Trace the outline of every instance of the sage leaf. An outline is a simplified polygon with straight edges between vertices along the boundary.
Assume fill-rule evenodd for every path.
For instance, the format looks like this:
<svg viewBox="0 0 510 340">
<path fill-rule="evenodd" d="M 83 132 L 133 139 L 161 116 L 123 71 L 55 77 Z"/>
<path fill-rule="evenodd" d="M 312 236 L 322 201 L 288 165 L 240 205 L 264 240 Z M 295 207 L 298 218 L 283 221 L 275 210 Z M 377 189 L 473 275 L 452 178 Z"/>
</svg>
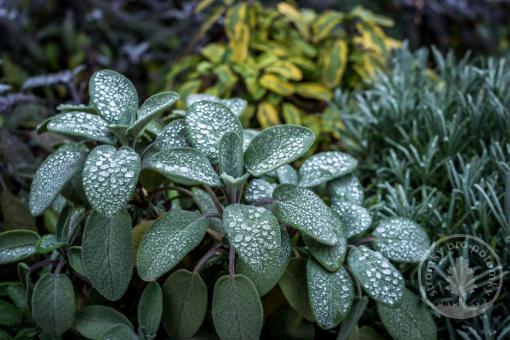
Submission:
<svg viewBox="0 0 510 340">
<path fill-rule="evenodd" d="M 333 205 L 342 202 L 350 202 L 357 205 L 362 205 L 364 198 L 363 188 L 358 178 L 351 174 L 349 174 L 328 182 L 327 186 Z"/>
<path fill-rule="evenodd" d="M 13 305 L 2 300 L 0 300 L 0 325 L 7 326 L 16 326 L 20 324 L 23 316 L 23 313 L 19 310 Z M 0 332 L 0 336 L 2 335 Z"/>
<path fill-rule="evenodd" d="M 209 193 L 197 187 L 193 187 L 191 191 L 193 194 L 192 198 L 202 214 L 220 214 L 217 207 Z M 210 223 L 210 227 L 211 227 L 220 232 L 224 233 L 223 223 L 221 217 L 209 217 L 208 219 Z"/>
<path fill-rule="evenodd" d="M 110 131 L 108 127 L 108 123 L 100 117 L 96 115 L 84 112 L 67 112 L 58 115 L 51 119 L 47 125 L 47 130 L 58 133 L 68 135 L 81 137 L 95 141 L 104 142 L 102 143 L 112 144 L 116 142 L 116 138 Z"/>
<path fill-rule="evenodd" d="M 228 340 L 259 339 L 261 333 L 263 322 L 263 307 L 257 291 L 250 279 L 243 275 L 238 274 L 231 277 L 227 275 L 220 277 L 216 282 L 213 293 L 212 312 L 213 322 L 218 336 L 223 340 Z"/>
<path fill-rule="evenodd" d="M 378 250 L 385 256 L 391 260 L 399 262 L 419 262 L 426 255 L 430 245 L 430 241 L 425 231 L 416 223 L 406 218 L 392 217 L 381 221 L 373 232 L 373 236 L 377 239 L 374 242 L 374 247 Z"/>
<path fill-rule="evenodd" d="M 51 204 L 66 184 L 76 173 L 82 169 L 86 154 L 83 150 L 72 146 L 68 146 L 60 149 L 46 158 L 46 159 L 38 169 L 32 182 L 29 203 L 29 208 L 32 215 L 37 216 L 42 214 Z"/>
<path fill-rule="evenodd" d="M 131 234 L 132 225 L 131 218 L 128 212 L 123 210 L 115 215 L 108 217 L 102 216 L 96 212 L 92 212 L 86 222 L 82 243 L 82 261 L 85 272 L 95 289 L 108 300 L 113 301 L 118 300 L 124 293 L 128 287 L 130 282 L 133 269 L 132 239 Z"/>
<path fill-rule="evenodd" d="M 298 185 L 299 180 L 297 171 L 290 165 L 289 164 L 285 164 L 275 170 L 280 184 L 291 184 Z"/>
<path fill-rule="evenodd" d="M 195 103 L 202 101 L 207 101 L 214 102 L 222 104 L 228 108 L 233 114 L 239 117 L 246 108 L 247 106 L 247 101 L 241 98 L 221 99 L 215 96 L 208 94 L 190 94 L 186 99 L 186 103 L 189 108 Z"/>
<path fill-rule="evenodd" d="M 146 281 L 153 281 L 170 270 L 176 265 L 193 249 L 202 241 L 208 226 L 208 221 L 195 212 L 180 210 L 172 210 L 154 222 L 144 235 L 139 247 L 137 262 L 137 266 L 138 272 L 141 278 Z"/>
<path fill-rule="evenodd" d="M 287 301 L 292 308 L 304 318 L 310 321 L 314 321 L 314 317 L 312 313 L 308 296 L 307 273 L 306 267 L 307 263 L 306 259 L 302 258 L 292 258 L 279 282 L 279 286 L 283 293 Z"/>
<path fill-rule="evenodd" d="M 35 254 L 36 248 L 35 246 L 38 239 L 39 239 L 39 235 L 35 232 L 27 230 L 13 230 L 0 233 L 0 265 L 14 263 Z"/>
<path fill-rule="evenodd" d="M 372 223 L 372 218 L 370 214 L 367 209 L 361 206 L 348 202 L 338 202 L 333 204 L 331 208 L 338 216 L 342 223 L 344 227 L 345 232 L 345 236 L 348 238 L 358 235 L 369 229 Z"/>
<path fill-rule="evenodd" d="M 222 174 L 226 174 L 234 178 L 238 178 L 242 176 L 244 168 L 243 153 L 242 141 L 240 137 L 234 132 L 230 132 L 225 134 L 224 134 L 219 143 L 219 163 L 220 169 Z"/>
<path fill-rule="evenodd" d="M 220 185 L 220 180 L 206 156 L 201 152 L 190 147 L 182 147 L 180 148 L 173 148 L 159 152 L 150 158 L 146 163 L 145 167 L 162 174 L 169 178 L 174 182 L 186 185 L 191 185 L 206 184 L 212 186 L 216 186 Z"/>
<path fill-rule="evenodd" d="M 285 164 L 292 162 L 297 159 L 308 151 L 316 138 L 310 129 L 301 126 L 291 125 L 282 125 L 280 126 L 274 126 L 264 130 L 253 138 L 244 154 L 245 165 L 249 173 L 255 176 L 259 176 L 276 169 Z"/>
<path fill-rule="evenodd" d="M 282 184 L 275 189 L 273 193 L 273 212 L 279 218 L 280 223 L 287 224 L 299 230 L 304 234 L 324 244 L 332 246 L 338 244 L 339 240 L 337 233 L 338 227 L 338 223 L 329 207 L 323 202 L 319 196 L 312 191 L 308 189 L 288 184 Z"/>
<path fill-rule="evenodd" d="M 54 234 L 48 234 L 44 235 L 36 241 L 36 252 L 40 254 L 43 254 L 50 253 L 59 248 L 65 245 L 65 242 L 60 242 Z"/>
<path fill-rule="evenodd" d="M 342 232 L 339 232 L 339 241 L 337 245 L 331 246 L 325 245 L 305 235 L 301 236 L 308 249 L 317 262 L 321 264 L 326 270 L 333 272 L 338 271 L 341 267 L 344 261 L 347 249 L 347 240 L 342 231 Z"/>
<path fill-rule="evenodd" d="M 299 170 L 299 179 L 300 177 L 299 185 L 305 187 L 314 187 L 350 173 L 357 167 L 357 161 L 351 156 L 345 153 L 334 151 L 330 151 L 328 152 L 323 152 L 313 155 L 305 161 Z"/>
<path fill-rule="evenodd" d="M 112 70 L 101 70 L 93 74 L 89 82 L 89 96 L 92 104 L 104 119 L 110 124 L 129 125 L 134 118 L 138 105 L 138 96 L 135 88 L 131 81 L 124 76 Z"/>
<path fill-rule="evenodd" d="M 92 305 L 83 308 L 77 313 L 73 327 L 83 336 L 89 339 L 96 339 L 109 329 L 117 325 L 124 325 L 132 329 L 133 327 L 130 321 L 122 314 L 113 308 L 111 307 L 99 305 Z"/>
<path fill-rule="evenodd" d="M 423 302 L 413 293 L 405 288 L 403 295 L 401 304 L 396 307 L 392 307 L 378 303 L 377 308 L 378 313 L 388 333 L 396 340 L 406 340 L 410 339 L 423 340 L 432 340 L 437 339 L 437 329 L 432 316 Z"/>
<path fill-rule="evenodd" d="M 140 298 L 137 309 L 138 315 L 138 323 L 141 332 L 150 338 L 155 336 L 159 328 L 163 310 L 163 296 L 161 288 L 157 282 L 150 282 L 145 288 Z"/>
<path fill-rule="evenodd" d="M 254 137 L 260 133 L 258 130 L 252 129 L 244 129 L 243 132 L 243 151 L 247 151 L 246 150 L 253 139 Z"/>
<path fill-rule="evenodd" d="M 391 306 L 396 306 L 400 304 L 404 289 L 404 280 L 401 273 L 385 258 L 379 252 L 375 252 L 364 246 L 360 246 L 349 253 L 347 260 L 350 268 L 354 276 L 360 283 L 365 292 L 373 299 L 378 302 Z"/>
<path fill-rule="evenodd" d="M 176 340 L 193 338 L 192 337 L 200 327 L 205 317 L 207 308 L 208 299 L 207 287 L 198 273 L 190 272 L 184 269 L 180 269 L 170 275 L 163 285 L 163 304 L 164 308 L 163 317 L 163 325 L 169 337 Z"/>
<path fill-rule="evenodd" d="M 152 149 L 157 152 L 172 148 L 179 147 L 184 147 L 188 146 L 187 139 L 187 131 L 184 119 L 179 119 L 171 122 L 163 128 L 156 138 L 153 144 Z"/>
<path fill-rule="evenodd" d="M 245 191 L 244 198 L 247 202 L 252 203 L 258 201 L 267 199 L 271 199 L 274 190 L 277 186 L 277 184 L 271 183 L 263 179 L 256 178 L 250 181 Z"/>
<path fill-rule="evenodd" d="M 31 303 L 32 307 L 32 315 L 35 322 L 47 333 L 54 336 L 60 336 L 72 326 L 75 312 L 75 298 L 74 289 L 71 281 L 65 274 L 58 274 L 46 273 L 41 276 L 34 287 Z"/>
<path fill-rule="evenodd" d="M 146 99 L 138 110 L 136 120 L 133 124 L 129 129 L 128 132 L 135 136 L 138 135 L 153 118 L 167 110 L 179 99 L 178 93 L 171 91 L 166 91 L 154 95 Z"/>
<path fill-rule="evenodd" d="M 140 339 L 137 334 L 133 332 L 133 330 L 129 327 L 125 325 L 119 324 L 121 325 L 116 325 L 108 329 L 100 335 L 97 339 L 100 340 L 140 340 Z"/>
<path fill-rule="evenodd" d="M 352 305 L 354 297 L 354 291 L 352 282 L 346 270 L 342 266 L 337 272 L 330 272 L 324 269 L 316 262 L 310 258 L 307 263 L 307 272 L 308 294 L 312 312 L 319 327 L 326 329 L 330 329 L 336 327 L 346 316 Z"/>
<path fill-rule="evenodd" d="M 75 246 L 69 248 L 68 255 L 69 263 L 72 269 L 78 273 L 84 276 L 86 275 L 83 267 L 81 247 Z"/>
<path fill-rule="evenodd" d="M 109 145 L 101 145 L 92 150 L 86 160 L 83 172 L 83 186 L 87 199 L 92 207 L 99 213 L 108 216 L 112 216 L 124 208 L 126 204 L 131 198 L 137 184 L 141 165 L 140 159 L 137 153 L 129 147 L 123 147 L 118 150 L 114 147 Z"/>
</svg>

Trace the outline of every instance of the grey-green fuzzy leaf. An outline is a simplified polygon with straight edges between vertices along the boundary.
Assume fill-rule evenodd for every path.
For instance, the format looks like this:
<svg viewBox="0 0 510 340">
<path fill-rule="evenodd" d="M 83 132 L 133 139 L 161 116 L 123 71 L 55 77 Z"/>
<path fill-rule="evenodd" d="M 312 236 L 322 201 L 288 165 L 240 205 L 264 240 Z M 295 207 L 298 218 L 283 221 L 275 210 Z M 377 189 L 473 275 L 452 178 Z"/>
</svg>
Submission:
<svg viewBox="0 0 510 340">
<path fill-rule="evenodd" d="M 222 174 L 226 174 L 234 178 L 238 178 L 242 176 L 244 168 L 243 154 L 243 150 L 242 141 L 238 134 L 234 132 L 231 132 L 224 134 L 219 143 L 219 162 L 220 170 Z"/>
<path fill-rule="evenodd" d="M 323 152 L 313 155 L 305 161 L 299 170 L 299 186 L 310 187 L 317 186 L 350 173 L 357 167 L 357 161 L 351 156 L 342 152 L 332 151 L 327 152 Z"/>
<path fill-rule="evenodd" d="M 47 130 L 54 132 L 74 136 L 83 137 L 92 140 L 111 144 L 115 143 L 116 139 L 114 135 L 110 131 L 108 127 L 108 123 L 100 117 L 96 115 L 84 112 L 66 112 L 61 114 L 60 114 L 51 119 L 47 125 Z"/>
<path fill-rule="evenodd" d="M 332 205 L 331 209 L 338 215 L 344 227 L 346 237 L 350 238 L 359 234 L 360 234 L 369 229 L 372 223 L 372 218 L 370 214 L 367 209 L 361 206 L 348 202 L 337 202 Z"/>
<path fill-rule="evenodd" d="M 17 262 L 34 254 L 36 250 L 35 244 L 39 238 L 38 234 L 32 231 L 26 230 L 13 230 L 0 233 L 0 265 Z"/>
<path fill-rule="evenodd" d="M 19 325 L 24 314 L 13 305 L 2 300 L 0 300 L 0 325 L 7 326 L 14 326 Z M 2 334 L 0 331 L 0 339 L 2 339 Z M 5 339 L 11 339 L 10 337 Z"/>
<path fill-rule="evenodd" d="M 122 325 L 116 325 L 108 329 L 100 335 L 97 339 L 100 340 L 140 340 L 140 339 L 136 333 L 129 327 L 121 324 Z"/>
<path fill-rule="evenodd" d="M 147 124 L 158 115 L 169 109 L 179 98 L 178 93 L 171 91 L 163 92 L 154 95 L 145 100 L 144 102 L 138 110 L 136 120 L 130 128 L 129 132 L 136 136 L 139 132 L 143 130 Z"/>
<path fill-rule="evenodd" d="M 163 311 L 163 296 L 161 288 L 157 282 L 150 282 L 145 288 L 140 298 L 137 309 L 138 315 L 138 323 L 141 330 L 146 336 L 155 336 L 159 328 Z"/>
<path fill-rule="evenodd" d="M 249 182 L 244 194 L 244 199 L 248 202 L 252 203 L 260 200 L 273 198 L 272 197 L 273 192 L 277 185 L 278 184 L 270 183 L 264 179 L 256 178 Z"/>
<path fill-rule="evenodd" d="M 327 186 L 333 204 L 340 202 L 349 202 L 362 206 L 364 198 L 363 188 L 360 182 L 356 176 L 350 174 L 336 179 L 329 182 Z"/>
<path fill-rule="evenodd" d="M 279 282 L 279 285 L 287 301 L 293 309 L 306 319 L 310 321 L 314 320 L 308 297 L 307 272 L 306 268 L 307 260 L 303 258 L 292 258 Z"/>
<path fill-rule="evenodd" d="M 156 138 L 153 144 L 152 149 L 157 152 L 172 148 L 179 147 L 184 147 L 188 146 L 187 139 L 187 131 L 184 119 L 178 119 L 173 121 L 166 125 Z"/>
<path fill-rule="evenodd" d="M 239 117 L 246 108 L 247 106 L 247 101 L 241 98 L 221 99 L 215 96 L 208 94 L 190 94 L 186 99 L 186 103 L 188 107 L 192 106 L 195 103 L 202 101 L 207 101 L 219 103 L 224 105 L 235 115 Z"/>
<path fill-rule="evenodd" d="M 133 327 L 130 321 L 122 314 L 113 308 L 111 307 L 99 305 L 92 305 L 83 308 L 77 313 L 73 327 L 83 336 L 89 339 L 96 339 L 107 330 L 117 325 L 125 325 L 132 329 Z"/>
<path fill-rule="evenodd" d="M 344 261 L 347 249 L 347 240 L 345 236 L 343 236 L 343 231 L 339 231 L 339 241 L 337 245 L 331 246 L 325 245 L 305 235 L 301 236 L 306 245 L 308 249 L 317 262 L 318 262 L 327 270 L 332 272 L 336 271 L 340 269 Z"/>
<path fill-rule="evenodd" d="M 291 184 L 298 185 L 299 180 L 297 171 L 290 165 L 289 164 L 285 164 L 275 170 L 280 184 Z"/>
</svg>

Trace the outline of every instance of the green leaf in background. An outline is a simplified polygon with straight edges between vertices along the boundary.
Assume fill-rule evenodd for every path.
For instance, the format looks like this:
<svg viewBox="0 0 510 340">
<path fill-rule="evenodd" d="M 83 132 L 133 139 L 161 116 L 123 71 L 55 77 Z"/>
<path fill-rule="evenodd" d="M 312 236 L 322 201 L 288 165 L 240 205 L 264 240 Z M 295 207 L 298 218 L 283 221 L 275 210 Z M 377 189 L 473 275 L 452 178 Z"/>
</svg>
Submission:
<svg viewBox="0 0 510 340">
<path fill-rule="evenodd" d="M 219 163 L 220 169 L 222 174 L 226 174 L 234 178 L 238 178 L 242 176 L 244 171 L 243 150 L 242 140 L 236 132 L 230 132 L 223 135 L 219 143 Z"/>
<path fill-rule="evenodd" d="M 40 236 L 35 232 L 27 230 L 13 230 L 0 233 L 0 264 L 14 263 L 30 256 L 34 254 L 36 250 L 36 243 Z"/>
<path fill-rule="evenodd" d="M 372 218 L 370 214 L 367 209 L 361 206 L 348 202 L 337 202 L 330 207 L 339 217 L 344 227 L 346 237 L 350 238 L 359 234 L 360 234 L 369 229 L 372 223 Z"/>
<path fill-rule="evenodd" d="M 169 109 L 180 97 L 179 97 L 178 93 L 171 91 L 167 91 L 156 94 L 146 99 L 138 110 L 136 120 L 133 124 L 129 129 L 128 132 L 135 136 L 154 118 L 158 115 Z"/>
<path fill-rule="evenodd" d="M 74 207 L 66 206 L 60 214 L 56 229 L 57 239 L 61 241 L 70 243 L 80 229 L 82 220 L 85 216 L 85 209 L 81 207 Z"/>
<path fill-rule="evenodd" d="M 298 185 L 299 180 L 297 171 L 290 165 L 286 164 L 276 169 L 276 173 L 280 184 L 289 184 Z"/>
<path fill-rule="evenodd" d="M 263 322 L 263 308 L 257 291 L 252 281 L 244 275 L 236 275 L 233 277 L 226 275 L 219 278 L 216 282 L 214 288 L 212 306 L 212 313 L 214 325 L 218 336 L 223 340 L 228 340 L 259 339 L 261 333 Z"/>
<path fill-rule="evenodd" d="M 89 96 L 93 105 L 104 119 L 110 124 L 129 125 L 135 117 L 138 105 L 138 96 L 135 88 L 131 81 L 121 74 L 111 70 L 102 70 L 93 74 L 89 82 Z"/>
<path fill-rule="evenodd" d="M 121 325 L 116 325 L 108 329 L 100 335 L 97 339 L 100 340 L 140 340 L 140 339 L 136 333 L 129 327 L 125 325 L 119 324 Z"/>
<path fill-rule="evenodd" d="M 7 293 L 10 298 L 14 303 L 16 307 L 17 308 L 24 313 L 28 312 L 29 310 L 27 295 L 27 292 L 23 285 L 19 282 L 9 284 L 7 288 Z"/>
<path fill-rule="evenodd" d="M 378 313 L 386 329 L 395 340 L 406 340 L 410 339 L 423 340 L 432 340 L 437 339 L 437 329 L 432 316 L 423 302 L 413 293 L 405 288 L 403 295 L 402 301 L 400 305 L 396 307 L 391 307 L 384 304 L 378 303 L 377 308 Z"/>
<path fill-rule="evenodd" d="M 178 340 L 191 338 L 201 326 L 206 314 L 208 298 L 207 287 L 198 273 L 188 271 L 184 269 L 180 269 L 170 275 L 163 286 L 163 304 L 164 308 L 163 315 L 163 325 L 169 337 Z"/>
<path fill-rule="evenodd" d="M 62 148 L 46 158 L 46 159 L 38 169 L 32 182 L 30 194 L 29 207 L 31 213 L 35 216 L 41 215 L 51 204 L 67 182 L 72 178 L 74 174 L 81 170 L 85 159 L 86 153 L 82 150 L 71 146 Z"/>
<path fill-rule="evenodd" d="M 212 167 L 207 157 L 202 152 L 190 147 L 182 147 L 169 149 L 159 152 L 150 158 L 145 165 L 146 168 L 153 170 L 166 176 L 177 183 L 188 185 L 206 184 L 212 186 L 216 186 L 220 185 L 220 179 Z"/>
<path fill-rule="evenodd" d="M 309 259 L 307 263 L 307 272 L 308 294 L 311 308 L 315 320 L 319 326 L 324 329 L 330 329 L 336 327 L 345 317 L 349 311 L 352 305 L 354 297 L 354 291 L 352 282 L 346 270 L 342 267 L 336 272 L 328 272 L 312 259 Z"/>
<path fill-rule="evenodd" d="M 401 273 L 385 258 L 378 252 L 373 251 L 364 246 L 360 246 L 349 253 L 347 260 L 350 268 L 354 276 L 360 283 L 365 292 L 376 301 L 391 306 L 396 306 L 400 304 L 404 289 L 404 280 Z"/>
<path fill-rule="evenodd" d="M 96 339 L 107 330 L 117 325 L 126 325 L 132 329 L 133 327 L 130 321 L 122 314 L 113 308 L 111 307 L 99 305 L 91 305 L 81 309 L 76 315 L 73 327 L 83 336 L 89 339 Z"/>
<path fill-rule="evenodd" d="M 96 115 L 84 112 L 67 112 L 60 114 L 51 119 L 47 125 L 47 130 L 50 131 L 67 135 L 82 137 L 84 138 L 109 144 L 113 144 L 117 141 L 115 137 L 108 128 L 108 123 L 100 117 Z"/>
<path fill-rule="evenodd" d="M 313 155 L 305 161 L 299 170 L 299 179 L 300 177 L 299 185 L 305 187 L 314 187 L 350 173 L 357 167 L 357 161 L 351 156 L 345 153 L 333 151 L 323 152 Z"/>
<path fill-rule="evenodd" d="M 338 226 L 338 222 L 329 207 L 323 202 L 319 196 L 312 191 L 308 189 L 288 184 L 282 184 L 275 189 L 273 193 L 273 212 L 279 218 L 280 223 L 287 224 L 299 230 L 304 234 L 326 245 L 334 246 L 339 243 L 339 238 L 337 234 Z"/>
<path fill-rule="evenodd" d="M 63 242 L 58 241 L 56 235 L 52 234 L 46 234 L 37 240 L 36 245 L 36 252 L 40 254 L 50 253 L 66 244 Z"/>
<path fill-rule="evenodd" d="M 0 212 L 3 218 L 5 229 L 3 230 L 21 229 L 37 231 L 34 217 L 31 214 L 26 204 L 6 188 L 3 188 L 0 194 Z"/>
<path fill-rule="evenodd" d="M 381 221 L 373 232 L 375 238 L 374 245 L 382 254 L 391 260 L 399 262 L 419 262 L 426 254 L 430 245 L 430 241 L 426 233 L 418 224 L 407 218 L 396 217 L 392 217 Z"/>
<path fill-rule="evenodd" d="M 118 300 L 124 293 L 128 287 L 130 282 L 133 269 L 133 257 L 132 250 L 133 244 L 131 234 L 132 224 L 131 217 L 127 211 L 124 210 L 110 217 L 105 217 L 95 212 L 91 213 L 86 222 L 85 229 L 82 241 L 82 260 L 84 269 L 87 276 L 96 290 L 107 299 L 111 301 Z"/>
<path fill-rule="evenodd" d="M 218 103 L 207 101 L 203 101 L 192 104 L 189 110 L 186 119 L 186 124 L 192 145 L 198 150 L 203 152 L 214 164 L 218 159 L 218 144 L 223 136 L 229 132 L 234 132 L 242 139 L 243 130 L 239 120 L 226 106 Z"/>
<path fill-rule="evenodd" d="M 159 133 L 154 142 L 152 148 L 155 152 L 177 147 L 184 147 L 188 146 L 187 139 L 187 131 L 184 119 L 178 119 L 171 122 L 163 128 L 163 130 Z"/>
<path fill-rule="evenodd" d="M 59 336 L 68 330 L 72 326 L 75 314 L 75 298 L 74 289 L 71 281 L 65 274 L 58 274 L 46 273 L 41 276 L 35 285 L 31 301 L 32 309 L 32 315 L 37 325 L 50 335 Z"/>
<path fill-rule="evenodd" d="M 14 326 L 19 325 L 23 317 L 23 313 L 14 306 L 13 305 L 2 300 L 0 300 L 0 325 L 5 326 Z"/>
<path fill-rule="evenodd" d="M 321 264 L 324 268 L 331 272 L 338 271 L 341 267 L 344 261 L 347 249 L 347 240 L 345 236 L 343 236 L 344 232 L 340 230 L 339 235 L 339 241 L 337 245 L 331 246 L 325 245 L 305 235 L 301 236 L 308 249 L 317 262 Z"/>
<path fill-rule="evenodd" d="M 306 269 L 307 261 L 303 258 L 292 258 L 279 282 L 279 285 L 289 305 L 304 318 L 310 321 L 314 320 L 309 301 L 308 296 L 307 273 Z"/>
<path fill-rule="evenodd" d="M 244 194 L 244 199 L 248 202 L 252 203 L 260 200 L 267 199 L 271 199 L 274 190 L 277 186 L 277 184 L 271 183 L 263 179 L 256 178 L 249 182 Z"/>
<path fill-rule="evenodd" d="M 244 154 L 245 165 L 248 171 L 256 177 L 276 169 L 283 165 L 291 162 L 297 159 L 308 151 L 312 145 L 315 139 L 313 132 L 307 128 L 301 126 L 291 125 L 283 125 L 272 127 L 264 130 L 252 139 Z"/>
<path fill-rule="evenodd" d="M 82 275 L 85 276 L 85 271 L 83 267 L 81 247 L 75 246 L 69 248 L 68 255 L 69 263 L 72 269 Z"/>
<path fill-rule="evenodd" d="M 138 303 L 138 309 L 137 307 L 138 317 L 139 331 L 144 334 L 149 338 L 154 338 L 156 335 L 161 321 L 163 310 L 163 296 L 161 288 L 157 282 L 150 282 L 145 288 Z"/>
<path fill-rule="evenodd" d="M 138 273 L 143 280 L 148 281 L 154 280 L 170 270 L 176 265 L 192 250 L 202 241 L 208 226 L 208 221 L 195 212 L 180 210 L 171 210 L 153 223 L 149 229 L 144 235 L 139 247 L 137 262 Z"/>
<path fill-rule="evenodd" d="M 329 181 L 327 187 L 333 204 L 340 202 L 349 202 L 362 206 L 364 198 L 363 188 L 358 178 L 351 174 Z"/>
<path fill-rule="evenodd" d="M 140 159 L 137 153 L 132 149 L 128 147 L 123 147 L 118 150 L 114 147 L 109 145 L 101 145 L 93 149 L 87 158 L 83 171 L 83 186 L 87 199 L 93 208 L 99 213 L 106 216 L 111 216 L 122 210 L 130 199 L 135 189 L 138 180 L 140 169 Z"/>
</svg>

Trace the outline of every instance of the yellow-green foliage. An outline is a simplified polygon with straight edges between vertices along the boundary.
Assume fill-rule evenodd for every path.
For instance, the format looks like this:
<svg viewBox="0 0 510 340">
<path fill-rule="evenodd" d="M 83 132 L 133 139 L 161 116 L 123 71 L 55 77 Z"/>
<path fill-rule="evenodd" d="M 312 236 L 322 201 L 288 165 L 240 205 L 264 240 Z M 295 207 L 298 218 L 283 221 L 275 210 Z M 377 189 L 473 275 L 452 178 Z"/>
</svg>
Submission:
<svg viewBox="0 0 510 340">
<path fill-rule="evenodd" d="M 289 3 L 281 2 L 275 8 L 265 7 L 259 3 L 240 2 L 234 5 L 217 6 L 215 11 L 216 17 L 224 16 L 225 42 L 213 42 L 204 47 L 199 55 L 188 56 L 179 61 L 169 74 L 169 87 L 178 90 L 184 99 L 188 94 L 199 92 L 209 93 L 221 97 L 237 96 L 247 98 L 249 105 L 242 118 L 246 124 L 255 116 L 258 123 L 263 128 L 283 122 L 308 126 L 318 133 L 332 131 L 327 112 L 321 115 L 331 98 L 333 90 L 338 86 L 353 88 L 360 86 L 363 81 L 371 77 L 376 69 L 384 63 L 390 50 L 400 44 L 384 34 L 382 27 L 392 25 L 390 20 L 377 16 L 359 6 L 347 14 L 329 10 L 321 14 L 309 9 L 298 9 Z M 204 0 L 201 7 L 208 5 L 213 1 Z"/>
</svg>

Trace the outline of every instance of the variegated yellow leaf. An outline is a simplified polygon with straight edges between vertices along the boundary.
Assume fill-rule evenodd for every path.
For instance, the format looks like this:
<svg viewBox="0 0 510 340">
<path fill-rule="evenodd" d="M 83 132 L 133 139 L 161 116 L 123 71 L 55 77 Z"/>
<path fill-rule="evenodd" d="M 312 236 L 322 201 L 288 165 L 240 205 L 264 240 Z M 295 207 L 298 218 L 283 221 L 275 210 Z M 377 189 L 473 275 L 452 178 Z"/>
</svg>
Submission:
<svg viewBox="0 0 510 340">
<path fill-rule="evenodd" d="M 300 69 L 295 65 L 291 62 L 286 60 L 278 60 L 265 69 L 267 73 L 273 73 L 281 76 L 287 79 L 296 81 L 300 81 L 302 78 L 302 73 Z"/>
<path fill-rule="evenodd" d="M 299 83 L 295 85 L 295 90 L 297 94 L 303 97 L 315 99 L 323 101 L 329 101 L 332 95 L 331 91 L 323 85 L 319 83 Z"/>
<path fill-rule="evenodd" d="M 249 50 L 250 32 L 248 25 L 243 23 L 239 23 L 239 24 L 235 26 L 235 30 L 234 35 L 230 40 L 229 45 L 233 52 L 231 58 L 232 62 L 243 62 L 247 59 Z"/>
<path fill-rule="evenodd" d="M 325 53 L 322 57 L 322 77 L 323 83 L 327 85 L 329 88 L 333 88 L 337 87 L 340 83 L 343 75 L 345 71 L 347 65 L 348 53 L 348 48 L 346 42 L 342 40 L 336 40 L 332 45 Z"/>
<path fill-rule="evenodd" d="M 268 102 L 266 101 L 259 104 L 257 110 L 257 119 L 261 127 L 264 128 L 275 125 L 279 125 L 281 124 L 276 107 Z"/>
<path fill-rule="evenodd" d="M 282 106 L 282 111 L 285 122 L 287 124 L 301 125 L 301 116 L 302 114 L 298 107 L 290 103 L 283 103 Z"/>
<path fill-rule="evenodd" d="M 224 25 L 226 34 L 231 41 L 235 37 L 236 33 L 236 27 L 241 24 L 246 24 L 247 3 L 241 2 L 228 10 L 226 16 Z"/>
<path fill-rule="evenodd" d="M 226 49 L 226 48 L 224 44 L 216 43 L 211 43 L 202 49 L 201 54 L 212 63 L 217 64 L 221 61 L 225 53 Z"/>
<path fill-rule="evenodd" d="M 259 79 L 259 84 L 263 87 L 275 93 L 285 96 L 289 96 L 293 94 L 295 90 L 294 85 L 279 77 L 271 74 L 265 74 Z"/>
<path fill-rule="evenodd" d="M 307 22 L 298 9 L 293 6 L 289 4 L 284 2 L 280 2 L 277 6 L 278 11 L 290 21 L 295 25 L 302 37 L 308 40 L 310 37 L 310 31 L 309 26 Z"/>
<path fill-rule="evenodd" d="M 327 11 L 320 15 L 317 19 L 312 25 L 313 36 L 312 41 L 316 43 L 319 42 L 328 36 L 333 29 L 343 21 L 343 14 L 333 11 Z"/>
</svg>

